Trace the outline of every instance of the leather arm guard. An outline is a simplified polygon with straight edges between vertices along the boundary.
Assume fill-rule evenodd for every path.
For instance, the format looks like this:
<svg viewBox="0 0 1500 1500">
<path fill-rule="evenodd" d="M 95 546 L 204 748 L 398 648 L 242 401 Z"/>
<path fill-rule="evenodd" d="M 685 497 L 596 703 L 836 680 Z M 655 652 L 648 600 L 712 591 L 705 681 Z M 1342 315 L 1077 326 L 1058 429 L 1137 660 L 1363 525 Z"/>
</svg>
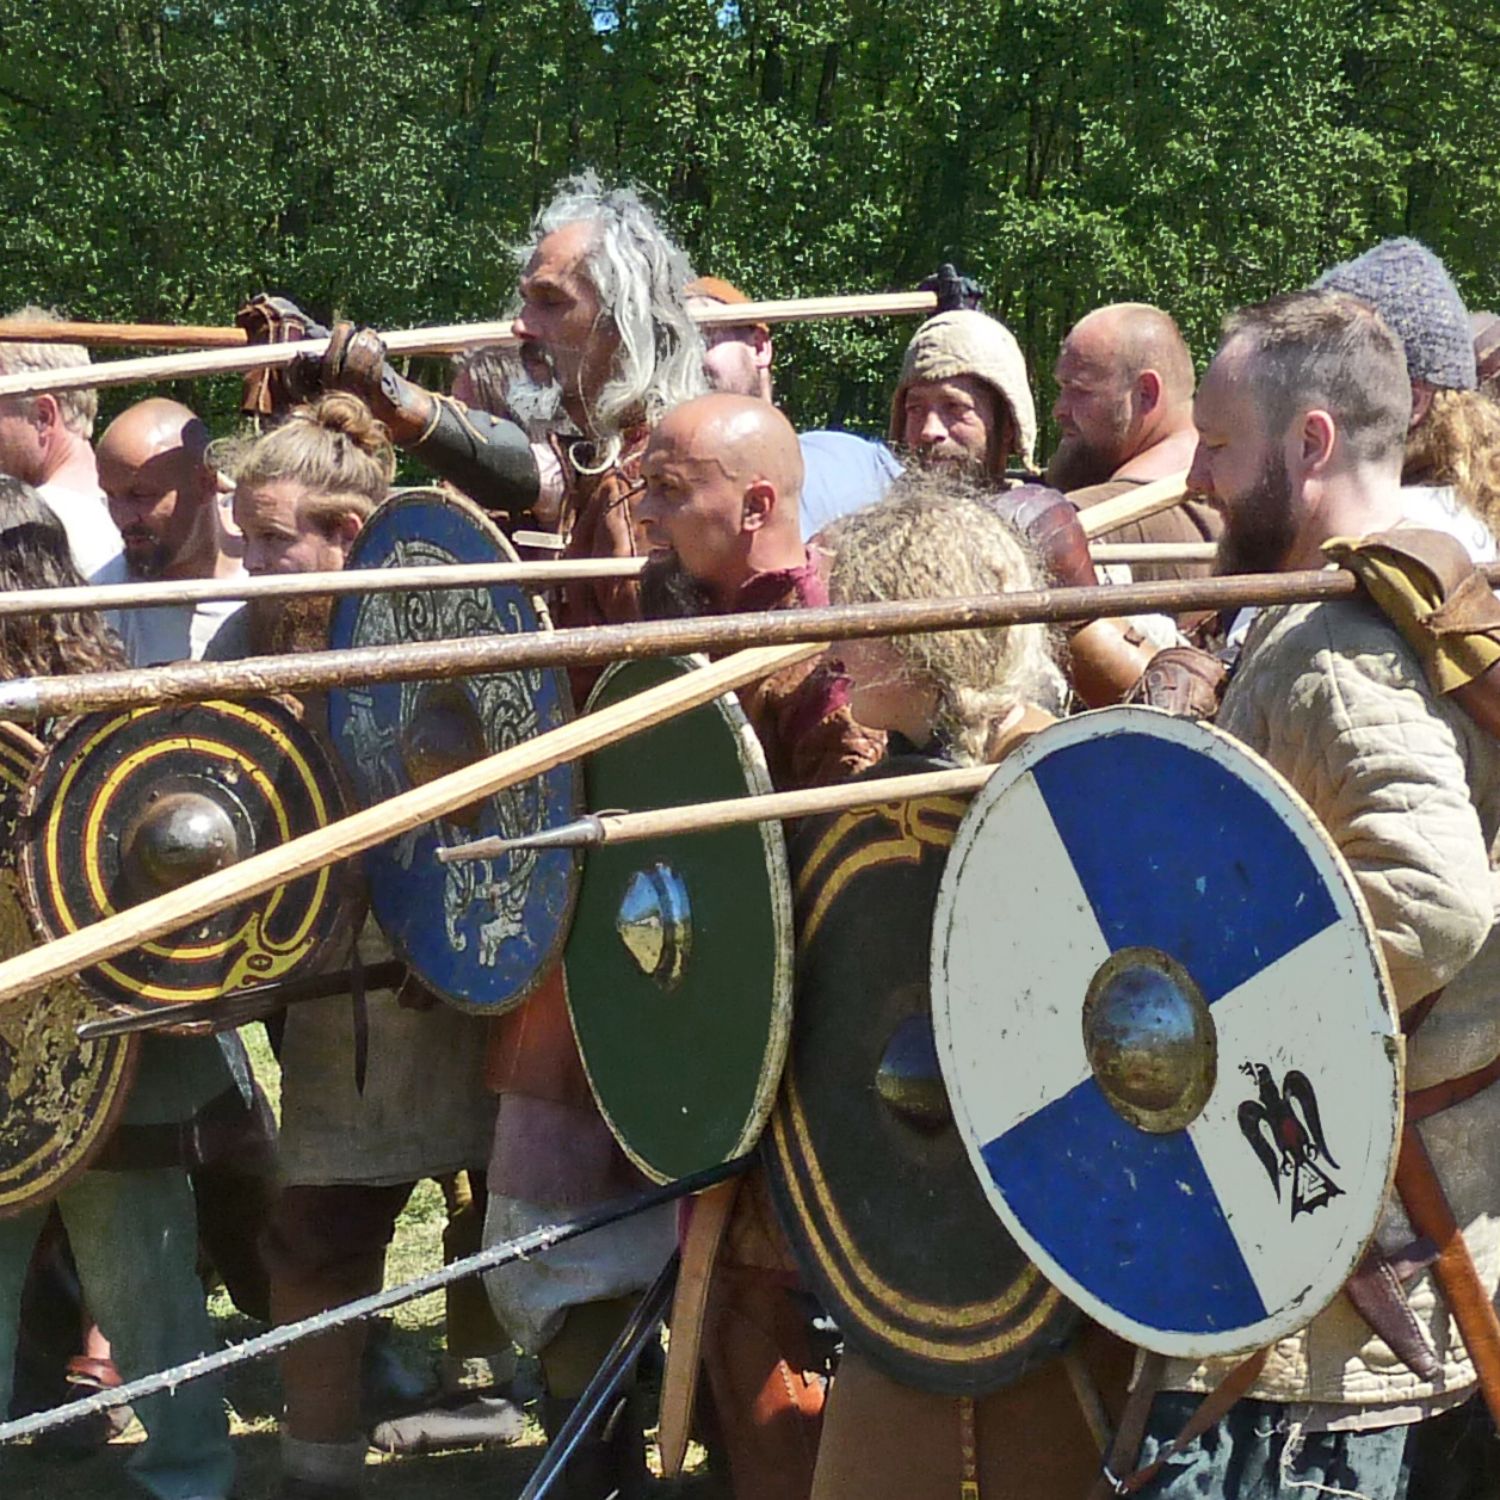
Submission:
<svg viewBox="0 0 1500 1500">
<path fill-rule="evenodd" d="M 1098 580 L 1076 507 L 1059 491 L 1038 484 L 1026 484 L 987 498 L 989 506 L 1024 537 L 1042 561 L 1052 582 L 1065 587 L 1097 585 Z"/>
<path fill-rule="evenodd" d="M 1413 528 L 1377 533 L 1362 539 L 1335 538 L 1323 545 L 1324 556 L 1353 572 L 1372 600 L 1400 631 L 1419 656 L 1431 686 L 1439 693 L 1450 694 L 1484 676 L 1500 659 L 1500 602 L 1461 544 L 1447 533 Z"/>
<path fill-rule="evenodd" d="M 402 377 L 389 362 L 383 340 L 373 331 L 342 322 L 334 327 L 328 351 L 319 363 L 318 378 L 322 389 L 342 389 L 360 397 L 389 431 L 394 442 L 486 509 L 516 519 L 530 511 L 537 501 L 540 484 L 538 466 L 526 433 L 512 422 L 471 409 Z"/>
<path fill-rule="evenodd" d="M 322 360 L 322 387 L 326 390 L 343 390 L 360 397 L 389 431 L 392 441 L 405 449 L 421 439 L 436 421 L 436 396 L 400 375 L 389 362 L 382 338 L 372 330 L 341 321 L 332 330 L 329 347 Z"/>
<path fill-rule="evenodd" d="M 468 408 L 446 396 L 429 396 L 434 408 L 429 426 L 408 448 L 413 455 L 484 508 L 518 521 L 535 507 L 540 497 L 541 479 L 534 450 L 524 431 L 513 422 Z"/>
</svg>

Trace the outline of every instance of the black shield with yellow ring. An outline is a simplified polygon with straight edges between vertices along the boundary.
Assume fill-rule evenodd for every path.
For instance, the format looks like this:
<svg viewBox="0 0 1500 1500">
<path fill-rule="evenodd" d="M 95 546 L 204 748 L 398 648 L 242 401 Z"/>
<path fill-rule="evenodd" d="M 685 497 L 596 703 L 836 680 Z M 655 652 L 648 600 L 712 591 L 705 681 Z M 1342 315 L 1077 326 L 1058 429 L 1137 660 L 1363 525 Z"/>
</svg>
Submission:
<svg viewBox="0 0 1500 1500">
<path fill-rule="evenodd" d="M 332 761 L 291 703 L 267 699 L 170 705 L 85 715 L 64 725 L 26 791 L 20 866 L 27 899 L 39 936 L 57 938 L 330 824 L 346 814 L 345 799 Z M 213 999 L 249 985 L 288 980 L 326 967 L 349 944 L 357 889 L 350 866 L 339 863 L 298 878 L 86 970 L 82 978 L 108 1003 L 133 1008 Z"/>
<path fill-rule="evenodd" d="M 952 1116 L 934 1045 L 928 972 L 933 914 L 941 874 L 966 806 L 962 798 L 930 797 L 805 819 L 791 848 L 799 950 L 790 1053 L 764 1145 L 774 1200 L 800 1265 L 851 1344 L 890 1376 L 913 1387 L 944 1395 L 976 1396 L 1004 1387 L 1064 1348 L 1078 1327 L 1079 1315 L 1029 1262 L 988 1205 Z M 888 760 L 874 774 L 891 775 L 944 768 L 919 756 Z"/>
<path fill-rule="evenodd" d="M 74 978 L 55 981 L 0 1006 L 0 1219 L 50 1200 L 75 1176 L 85 1169 L 112 1130 L 125 1104 L 140 1042 L 134 1035 L 79 1043 L 75 1028 L 100 1013 L 97 1000 Z M 16 835 L 24 789 L 42 754 L 42 744 L 20 727 L 0 722 L 0 958 L 10 958 L 34 946 L 21 895 L 15 859 Z"/>
</svg>

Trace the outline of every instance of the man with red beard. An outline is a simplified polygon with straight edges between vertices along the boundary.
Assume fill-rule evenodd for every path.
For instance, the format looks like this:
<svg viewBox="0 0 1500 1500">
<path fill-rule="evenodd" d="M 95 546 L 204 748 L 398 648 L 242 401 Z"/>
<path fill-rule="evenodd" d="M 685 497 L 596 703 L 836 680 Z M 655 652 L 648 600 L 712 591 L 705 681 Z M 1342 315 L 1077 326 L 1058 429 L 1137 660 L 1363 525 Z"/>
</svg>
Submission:
<svg viewBox="0 0 1500 1500">
<path fill-rule="evenodd" d="M 1095 309 L 1076 324 L 1064 341 L 1053 372 L 1059 389 L 1052 413 L 1062 435 L 1046 471 L 1046 482 L 1067 493 L 1080 511 L 1129 491 L 1132 487 L 1181 472 L 1190 465 L 1197 441 L 1192 416 L 1194 373 L 1191 356 L 1172 317 L 1148 304 L 1122 303 Z M 1187 500 L 1179 506 L 1106 534 L 1101 540 L 1116 542 L 1202 542 L 1216 539 L 1221 523 L 1208 505 Z M 1204 576 L 1210 564 L 1162 563 L 1134 565 L 1130 575 L 1137 581 Z"/>
<path fill-rule="evenodd" d="M 1075 508 L 1057 489 L 1008 476 L 1007 463 L 1017 456 L 1030 471 L 1036 439 L 1036 415 L 1022 350 L 1005 325 L 973 309 L 943 312 L 922 324 L 908 345 L 891 405 L 889 437 L 924 467 L 952 469 L 980 480 L 989 494 L 991 507 L 1026 537 L 1041 558 L 1052 582 L 1064 586 L 1091 586 L 1099 582 Z M 1068 680 L 1080 699 L 1091 708 L 1121 701 L 1138 682 L 1152 654 L 1136 621 L 1101 620 L 1068 629 Z M 1165 644 L 1171 627 L 1157 616 Z"/>
<path fill-rule="evenodd" d="M 1491 1149 L 1500 1109 L 1494 1061 L 1500 1050 L 1495 1004 L 1493 853 L 1500 813 L 1496 741 L 1432 683 L 1424 661 L 1450 648 L 1435 628 L 1423 648 L 1369 596 L 1264 608 L 1255 618 L 1217 720 L 1290 781 L 1343 855 L 1366 903 L 1405 1028 L 1407 1152 L 1429 1154 L 1488 1299 L 1500 1274 L 1500 1244 L 1494 1232 L 1500 1188 Z M 1220 566 L 1226 571 L 1288 571 L 1318 567 L 1359 542 L 1415 547 L 1435 534 L 1408 527 L 1400 480 L 1412 402 L 1407 365 L 1399 339 L 1367 305 L 1341 293 L 1313 292 L 1281 297 L 1233 315 L 1194 405 L 1200 439 L 1191 480 L 1225 517 Z M 1408 1472 L 1425 1428 L 1476 1389 L 1475 1369 L 1436 1280 L 1425 1270 L 1409 1278 L 1383 1317 L 1379 1299 L 1336 1298 L 1303 1329 L 1260 1353 L 1245 1394 L 1195 1439 L 1176 1441 L 1206 1392 L 1219 1386 L 1235 1358 L 1168 1360 L 1138 1452 L 1110 1455 L 1118 1489 L 1152 1500 L 1251 1494 L 1277 1500 L 1334 1490 L 1385 1500 L 1416 1493 Z M 1391 1192 L 1370 1250 L 1385 1276 L 1421 1231 Z M 1470 1493 L 1457 1462 L 1444 1463 L 1444 1493 Z"/>
</svg>

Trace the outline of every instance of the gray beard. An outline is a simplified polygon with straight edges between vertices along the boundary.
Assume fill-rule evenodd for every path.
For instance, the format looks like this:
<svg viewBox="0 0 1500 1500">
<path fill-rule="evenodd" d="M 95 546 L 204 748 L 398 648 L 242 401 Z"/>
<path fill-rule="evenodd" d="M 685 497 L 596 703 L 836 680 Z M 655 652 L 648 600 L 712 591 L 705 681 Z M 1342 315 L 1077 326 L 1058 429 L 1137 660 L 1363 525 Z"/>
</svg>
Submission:
<svg viewBox="0 0 1500 1500">
<path fill-rule="evenodd" d="M 565 418 L 563 406 L 563 389 L 555 377 L 546 385 L 537 384 L 523 369 L 517 369 L 507 386 L 506 399 L 511 415 L 533 441 L 540 441 L 561 426 Z"/>
</svg>

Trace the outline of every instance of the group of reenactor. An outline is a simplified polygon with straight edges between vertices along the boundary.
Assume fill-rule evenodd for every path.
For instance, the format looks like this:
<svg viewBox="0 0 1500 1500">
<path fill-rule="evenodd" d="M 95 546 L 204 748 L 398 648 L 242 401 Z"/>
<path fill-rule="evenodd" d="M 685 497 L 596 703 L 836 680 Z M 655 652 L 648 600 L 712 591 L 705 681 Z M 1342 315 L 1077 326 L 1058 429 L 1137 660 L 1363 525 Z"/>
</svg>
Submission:
<svg viewBox="0 0 1500 1500">
<path fill-rule="evenodd" d="M 850 641 L 739 694 L 778 790 L 833 783 L 907 753 L 968 766 L 999 761 L 1043 726 L 1078 709 L 1136 700 L 1210 719 L 1267 759 L 1308 803 L 1355 874 L 1377 930 L 1399 1010 L 1422 1015 L 1408 1040 L 1408 1082 L 1452 1094 L 1421 1128 L 1489 1294 L 1500 1277 L 1500 1013 L 1492 850 L 1500 833 L 1500 751 L 1493 736 L 1497 615 L 1475 601 L 1474 565 L 1494 560 L 1500 501 L 1500 322 L 1468 313 L 1439 260 L 1412 240 L 1391 240 L 1299 289 L 1231 314 L 1202 380 L 1170 315 L 1139 303 L 1104 306 L 1076 323 L 1057 354 L 1056 451 L 1038 472 L 1036 403 L 1020 346 L 955 277 L 938 279 L 945 306 L 912 336 L 892 394 L 887 442 L 795 429 L 775 404 L 768 325 L 696 327 L 694 305 L 749 301 L 726 281 L 696 274 L 640 197 L 573 178 L 536 217 L 514 325 L 520 351 L 460 359 L 451 396 L 407 381 L 372 330 L 340 322 L 327 348 L 271 378 L 260 435 L 216 442 L 191 410 L 159 398 L 128 407 L 93 443 L 93 393 L 0 397 L 0 568 L 5 587 L 334 571 L 393 484 L 399 449 L 514 532 L 551 534 L 562 559 L 646 557 L 642 575 L 556 584 L 547 597 L 558 627 L 1130 581 L 1130 571 L 1094 563 L 1079 519 L 1095 506 L 1186 469 L 1188 499 L 1105 540 L 1217 543 L 1217 573 L 1305 570 L 1352 557 L 1384 580 L 1369 596 L 1234 617 L 1157 615 Z M 1339 1300 L 1273 1349 L 1251 1383 L 1186 1442 L 1178 1437 L 1226 1374 L 1220 1364 L 1172 1361 L 1129 1411 L 1134 1351 L 1090 1323 L 1076 1350 L 1102 1407 L 1136 1442 L 1109 1474 L 1059 1360 L 974 1403 L 910 1387 L 850 1349 L 830 1372 L 818 1319 L 757 1168 L 719 1214 L 656 1209 L 499 1271 L 449 1297 L 449 1402 L 382 1429 L 384 1445 L 405 1450 L 519 1436 L 516 1407 L 462 1386 L 464 1361 L 538 1357 L 542 1425 L 556 1433 L 635 1305 L 673 1251 L 705 1278 L 697 1416 L 715 1492 L 751 1499 L 1134 1494 L 1157 1497 L 1480 1496 L 1499 1470 L 1469 1357 L 1394 1199 L 1377 1234 L 1404 1340 Z M 235 1037 L 146 1037 L 129 1109 L 106 1154 L 46 1208 L 0 1222 L 0 1407 L 59 1400 L 58 1379 L 106 1385 L 175 1364 L 212 1346 L 200 1271 L 205 1256 L 252 1316 L 287 1323 L 379 1289 L 399 1214 L 424 1178 L 444 1184 L 450 1257 L 545 1225 L 643 1186 L 593 1102 L 558 979 L 494 1021 L 438 1005 L 414 983 L 366 995 L 367 1035 L 356 1037 L 340 997 L 298 1005 L 272 1028 L 282 1079 L 279 1139 Z M 331 605 L 317 598 L 0 620 L 6 677 L 260 655 L 323 644 Z M 359 1323 L 297 1343 L 282 1355 L 281 1493 L 304 1500 L 347 1500 L 361 1491 L 371 1398 L 390 1385 L 377 1333 Z M 131 1478 L 161 1500 L 229 1500 L 235 1474 L 220 1387 L 209 1379 L 142 1401 Z M 557 1491 L 588 1500 L 643 1492 L 648 1412 L 633 1389 L 574 1453 Z M 84 360 L 78 348 L 0 343 L 0 373 Z M 1137 564 L 1135 579 L 1202 576 L 1207 564 Z M 307 319 L 269 300 L 254 315 L 272 332 Z M 357 939 L 366 966 L 391 956 L 373 922 Z M 598 673 L 573 669 L 580 705 Z"/>
</svg>

